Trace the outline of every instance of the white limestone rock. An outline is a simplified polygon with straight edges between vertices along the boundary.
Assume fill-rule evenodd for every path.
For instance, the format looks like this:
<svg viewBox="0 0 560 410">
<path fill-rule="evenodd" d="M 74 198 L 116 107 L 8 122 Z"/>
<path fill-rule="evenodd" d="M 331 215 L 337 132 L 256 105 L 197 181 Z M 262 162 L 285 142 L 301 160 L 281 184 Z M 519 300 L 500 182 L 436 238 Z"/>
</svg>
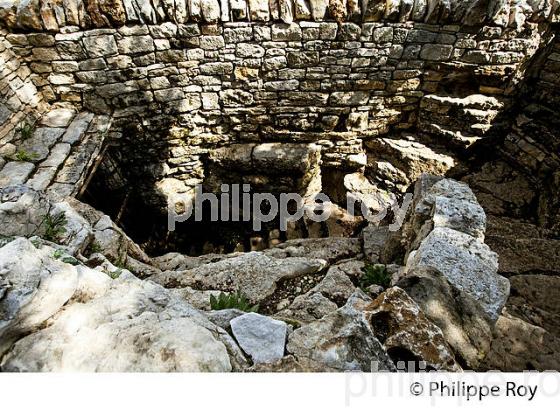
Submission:
<svg viewBox="0 0 560 410">
<path fill-rule="evenodd" d="M 293 0 L 279 0 L 279 12 L 280 18 L 284 23 L 291 24 L 294 20 L 294 7 Z"/>
<path fill-rule="evenodd" d="M 233 319 L 230 321 L 232 331 L 239 345 L 252 359 L 254 363 L 271 363 L 281 359 L 284 355 L 287 330 L 287 326 L 285 322 L 274 319 L 254 313 L 248 313 Z"/>
<path fill-rule="evenodd" d="M 220 5 L 218 0 L 206 0 L 202 2 L 201 10 L 203 18 L 207 22 L 216 22 L 220 19 L 221 15 Z"/>
<path fill-rule="evenodd" d="M 442 330 L 446 342 L 451 346 L 458 361 L 465 364 L 472 369 L 480 368 L 486 354 L 490 349 L 492 338 L 493 326 L 480 304 L 475 299 L 465 292 L 458 291 L 441 272 L 431 268 L 422 267 L 408 272 L 407 276 L 398 281 L 396 285 L 404 290 L 419 306 L 425 315 L 438 327 Z"/>
<path fill-rule="evenodd" d="M 309 0 L 295 0 L 294 3 L 294 13 L 297 20 L 303 20 L 305 21 L 310 19 L 311 15 Z"/>
<path fill-rule="evenodd" d="M 27 239 L 19 238 L 0 249 L 0 271 L 3 297 L 0 303 L 0 309 L 7 319 L 0 323 L 1 353 L 10 351 L 3 357 L 0 370 L 8 371 L 231 371 L 233 357 L 241 355 L 239 349 L 228 334 L 208 321 L 202 314 L 171 292 L 152 282 L 139 280 L 124 269 L 114 281 L 105 273 L 56 259 L 53 248 L 44 246 L 38 249 Z M 51 319 L 48 327 L 43 325 L 46 319 Z"/>
<path fill-rule="evenodd" d="M 311 15 L 314 21 L 321 21 L 325 19 L 327 8 L 328 8 L 329 0 L 309 0 L 310 9 Z"/>
<path fill-rule="evenodd" d="M 268 0 L 248 0 L 249 10 L 251 21 L 270 21 L 270 14 Z"/>
<path fill-rule="evenodd" d="M 25 182 L 28 178 L 35 167 L 33 163 L 29 162 L 15 161 L 11 161 L 6 164 L 0 171 L 0 186 L 6 187 L 21 184 Z"/>
<path fill-rule="evenodd" d="M 182 287 L 188 286 L 227 291 L 241 291 L 251 303 L 258 303 L 273 294 L 279 280 L 314 274 L 326 267 L 326 261 L 319 259 L 314 259 L 302 257 L 295 257 L 282 259 L 270 257 L 258 252 L 251 252 L 216 262 L 206 264 L 196 268 L 181 272 L 167 272 L 151 277 L 152 280 L 165 286 Z"/>
<path fill-rule="evenodd" d="M 2 313 L 0 321 L 0 356 L 6 352 L 19 337 L 35 330 L 46 320 L 59 311 L 62 307 L 72 296 L 77 289 L 78 275 L 75 267 L 57 260 L 52 257 L 54 249 L 48 247 L 38 250 L 29 240 L 20 237 L 0 248 L 0 303 L 0 309 Z"/>
<path fill-rule="evenodd" d="M 287 351 L 299 359 L 309 360 L 323 367 L 327 367 L 335 371 L 362 371 L 367 372 L 379 370 L 395 370 L 394 365 L 381 344 L 374 334 L 371 325 L 366 318 L 364 309 L 371 301 L 359 290 L 350 299 L 347 304 L 319 320 L 307 324 L 295 330 L 288 338 Z"/>
<path fill-rule="evenodd" d="M 422 267 L 428 267 L 433 268 L 441 272 L 453 286 L 477 300 L 492 321 L 496 321 L 509 295 L 509 280 L 497 274 L 498 266 L 498 257 L 488 246 L 479 240 L 467 234 L 448 228 L 442 228 L 438 227 L 433 230 L 422 242 L 419 248 L 409 255 L 406 265 L 406 272 Z"/>
</svg>

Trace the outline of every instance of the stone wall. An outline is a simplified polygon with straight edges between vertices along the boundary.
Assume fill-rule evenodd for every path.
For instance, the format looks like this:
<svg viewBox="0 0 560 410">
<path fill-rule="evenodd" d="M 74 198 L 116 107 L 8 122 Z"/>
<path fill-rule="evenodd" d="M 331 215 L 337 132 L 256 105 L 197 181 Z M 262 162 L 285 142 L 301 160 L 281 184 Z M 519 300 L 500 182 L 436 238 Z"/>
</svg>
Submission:
<svg viewBox="0 0 560 410">
<path fill-rule="evenodd" d="M 163 113 L 176 118 L 179 123 L 189 127 L 190 135 L 206 133 L 243 137 L 250 134 L 265 135 L 283 130 L 304 132 L 359 131 L 372 135 L 386 132 L 393 123 L 400 129 L 410 128 L 416 121 L 421 98 L 427 94 L 444 92 L 458 70 L 469 87 L 462 92 L 506 95 L 511 93 L 517 79 L 548 34 L 545 27 L 527 23 L 523 31 L 486 26 L 474 29 L 457 26 L 428 25 L 421 23 L 363 23 L 300 22 L 289 25 L 281 23 L 228 23 L 216 25 L 166 23 L 154 26 L 140 25 L 62 33 L 7 34 L 6 38 L 22 61 L 28 63 L 45 98 L 50 101 L 68 101 L 98 113 L 115 113 L 115 117 L 128 117 L 132 114 Z"/>
<path fill-rule="evenodd" d="M 16 137 L 18 125 L 25 123 L 33 124 L 37 114 L 44 111 L 47 106 L 32 80 L 33 76 L 28 66 L 15 55 L 11 43 L 5 40 L 6 32 L 0 29 L 0 169 L 4 162 L 4 157 L 14 154 L 16 148 L 12 143 Z"/>
<path fill-rule="evenodd" d="M 2 3 L 0 14 L 8 30 L 1 34 L 20 64 L 30 68 L 33 83 L 48 103 L 74 105 L 77 109 L 112 116 L 112 137 L 120 137 L 121 150 L 111 154 L 146 195 L 185 191 L 204 180 L 209 153 L 221 146 L 275 142 L 318 145 L 323 182 L 343 185 L 345 175 L 365 172 L 373 183 L 393 191 L 402 191 L 423 172 L 444 173 L 455 164 L 454 153 L 446 151 L 449 144 L 461 149 L 484 137 L 515 99 L 527 73 L 554 36 L 559 9 L 558 2 L 446 2 L 441 1 L 363 2 L 363 12 L 355 12 L 358 2 L 332 1 L 231 2 L 189 1 L 184 15 L 177 0 L 171 14 L 166 2 L 102 2 L 69 0 L 58 5 L 36 0 Z M 224 4 L 240 6 L 246 13 L 224 13 Z M 315 13 L 319 3 L 327 6 L 325 15 Z M 283 153 L 281 145 L 276 145 L 279 161 Z M 306 15 L 304 4 L 315 10 Z"/>
<path fill-rule="evenodd" d="M 526 21 L 540 22 L 545 21 L 557 22 L 560 17 L 560 3 L 556 0 L 357 0 L 177 0 L 173 1 L 159 0 L 74 0 L 57 1 L 49 0 L 4 0 L 0 5 L 0 16 L 7 26 L 13 29 L 23 29 L 57 31 L 69 26 L 78 26 L 82 28 L 105 27 L 142 23 L 155 24 L 169 21 L 181 23 L 202 21 L 208 23 L 235 21 L 261 21 L 280 20 L 288 24 L 295 20 L 314 21 L 330 20 L 362 22 L 377 22 L 383 20 L 404 22 L 409 21 L 432 23 L 460 23 L 464 25 L 477 25 L 490 22 L 503 27 L 520 26 Z"/>
</svg>

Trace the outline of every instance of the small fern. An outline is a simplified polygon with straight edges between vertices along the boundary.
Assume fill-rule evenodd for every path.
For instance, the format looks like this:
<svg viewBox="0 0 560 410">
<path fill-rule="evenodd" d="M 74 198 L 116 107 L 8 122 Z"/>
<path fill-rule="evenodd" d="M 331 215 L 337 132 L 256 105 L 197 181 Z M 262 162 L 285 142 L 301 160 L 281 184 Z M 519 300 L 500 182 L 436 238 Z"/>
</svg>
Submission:
<svg viewBox="0 0 560 410">
<path fill-rule="evenodd" d="M 55 215 L 48 214 L 43 217 L 43 221 L 42 223 L 45 227 L 45 232 L 43 238 L 47 240 L 52 242 L 56 242 L 59 238 L 66 230 L 67 219 L 63 211 Z"/>
<path fill-rule="evenodd" d="M 381 264 L 372 264 L 362 267 L 363 274 L 360 278 L 359 284 L 360 288 L 365 289 L 372 285 L 378 285 L 386 288 L 390 286 L 391 278 L 391 274 L 387 270 L 386 266 Z"/>
<path fill-rule="evenodd" d="M 246 312 L 258 312 L 259 308 L 259 305 L 255 305 L 251 306 L 249 302 L 245 296 L 238 290 L 237 292 L 228 295 L 222 292 L 216 298 L 214 295 L 210 295 L 210 305 L 212 310 L 237 309 Z"/>
</svg>

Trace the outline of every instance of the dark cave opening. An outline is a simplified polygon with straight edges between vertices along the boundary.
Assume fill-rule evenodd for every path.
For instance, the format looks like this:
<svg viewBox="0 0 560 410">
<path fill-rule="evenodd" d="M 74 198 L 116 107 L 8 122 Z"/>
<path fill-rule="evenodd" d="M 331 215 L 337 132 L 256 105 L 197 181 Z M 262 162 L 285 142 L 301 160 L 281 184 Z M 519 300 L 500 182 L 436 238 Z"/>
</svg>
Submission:
<svg viewBox="0 0 560 410">
<path fill-rule="evenodd" d="M 222 203 L 218 201 L 218 209 L 213 211 L 211 201 L 203 201 L 199 217 L 193 212 L 190 218 L 176 222 L 174 231 L 169 231 L 167 207 L 164 198 L 152 199 L 158 196 L 154 187 L 148 193 L 143 179 L 123 172 L 124 166 L 121 159 L 124 151 L 119 145 L 106 149 L 103 157 L 88 179 L 78 199 L 111 217 L 112 220 L 151 256 L 158 256 L 170 252 L 177 252 L 191 256 L 215 253 L 245 252 L 265 249 L 287 240 L 307 236 L 305 224 L 301 221 L 291 224 L 288 230 L 280 230 L 280 215 L 269 221 L 262 221 L 260 229 L 255 229 L 254 219 L 255 205 L 251 199 L 248 213 L 240 206 L 237 217 L 233 216 L 234 210 L 228 209 L 229 218 L 222 218 Z M 239 175 L 233 175 L 222 170 L 218 173 L 212 171 L 209 166 L 206 181 L 203 185 L 203 193 L 215 193 L 217 198 L 221 198 L 219 189 L 220 183 L 246 181 Z M 257 188 L 250 193 L 269 192 L 279 201 L 279 194 L 290 189 L 281 183 L 277 187 L 250 185 Z M 270 203 L 265 200 L 260 203 L 260 215 L 267 215 L 270 211 Z M 290 213 L 294 213 L 296 203 L 290 202 L 288 208 Z M 219 220 L 214 220 L 213 213 L 220 215 Z"/>
</svg>

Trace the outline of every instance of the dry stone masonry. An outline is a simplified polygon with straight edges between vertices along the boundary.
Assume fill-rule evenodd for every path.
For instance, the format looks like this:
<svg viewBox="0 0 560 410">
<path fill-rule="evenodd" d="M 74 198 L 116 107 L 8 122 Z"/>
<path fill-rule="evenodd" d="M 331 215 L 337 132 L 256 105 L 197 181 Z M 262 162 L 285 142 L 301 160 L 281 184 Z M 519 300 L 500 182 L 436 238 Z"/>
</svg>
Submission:
<svg viewBox="0 0 560 410">
<path fill-rule="evenodd" d="M 560 311 L 556 303 L 560 289 L 560 1 L 551 0 L 0 0 L 0 371 L 397 371 L 403 361 L 441 371 L 560 369 Z M 319 224 L 305 217 L 281 233 L 274 220 L 259 234 L 237 225 L 186 224 L 173 235 L 166 231 L 168 204 L 179 194 L 194 202 L 200 183 L 206 191 L 218 192 L 223 184 L 244 184 L 259 192 L 300 193 L 307 201 L 320 191 L 332 198 L 333 217 Z M 347 195 L 374 213 L 388 207 L 387 220 L 373 223 L 346 210 Z M 241 296 L 245 303 L 217 310 L 218 298 Z M 414 194 L 409 210 L 400 216 L 397 211 L 407 194 Z M 404 223 L 396 233 L 388 227 L 401 216 Z M 173 203 L 170 209 L 180 213 L 187 204 Z"/>
</svg>

